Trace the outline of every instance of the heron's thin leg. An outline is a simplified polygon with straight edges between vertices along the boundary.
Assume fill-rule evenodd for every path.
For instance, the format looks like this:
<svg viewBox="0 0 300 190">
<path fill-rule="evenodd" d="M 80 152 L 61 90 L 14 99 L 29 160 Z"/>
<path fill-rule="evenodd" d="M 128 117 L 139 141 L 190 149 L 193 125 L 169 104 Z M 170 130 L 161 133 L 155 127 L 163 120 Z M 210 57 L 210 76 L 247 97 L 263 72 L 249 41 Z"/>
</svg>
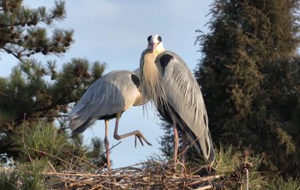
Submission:
<svg viewBox="0 0 300 190">
<path fill-rule="evenodd" d="M 142 139 L 143 140 L 149 145 L 152 146 L 152 144 L 148 142 L 142 133 L 138 130 L 136 130 L 132 132 L 121 135 L 118 135 L 118 130 L 119 122 L 121 115 L 121 113 L 117 113 L 116 122 L 114 133 L 114 137 L 117 141 L 118 140 L 134 135 L 139 139 L 142 145 L 143 145 Z M 135 141 L 135 145 L 136 147 L 136 143 Z"/>
<path fill-rule="evenodd" d="M 107 162 L 108 170 L 110 170 L 110 165 L 111 167 L 110 162 L 110 157 L 109 148 L 108 133 L 108 124 L 109 120 L 105 120 L 105 140 L 104 138 L 106 151 Z"/>
<path fill-rule="evenodd" d="M 179 146 L 179 139 L 177 127 L 175 122 L 174 124 L 174 167 L 176 168 L 177 159 L 177 155 Z"/>
<path fill-rule="evenodd" d="M 184 152 L 182 155 L 182 159 L 181 160 L 182 164 L 185 164 L 186 154 L 187 153 L 183 151 L 186 151 L 187 145 L 187 141 L 188 143 L 186 134 L 183 133 L 182 136 L 182 152 Z"/>
</svg>

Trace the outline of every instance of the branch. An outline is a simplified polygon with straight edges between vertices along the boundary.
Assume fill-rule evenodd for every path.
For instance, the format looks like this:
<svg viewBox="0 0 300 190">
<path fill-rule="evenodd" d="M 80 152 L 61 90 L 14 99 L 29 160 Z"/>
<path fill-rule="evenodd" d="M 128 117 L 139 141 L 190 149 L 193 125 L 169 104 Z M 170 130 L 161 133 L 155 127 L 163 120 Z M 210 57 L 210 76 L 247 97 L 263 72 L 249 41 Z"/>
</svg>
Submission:
<svg viewBox="0 0 300 190">
<path fill-rule="evenodd" d="M 33 148 L 27 147 L 28 149 L 36 152 L 41 153 L 54 158 L 61 161 L 62 162 L 66 163 L 67 164 L 75 166 L 79 168 L 80 168 L 80 167 L 76 165 L 66 161 L 61 158 L 58 157 L 50 154 L 46 152 L 39 150 Z"/>
<path fill-rule="evenodd" d="M 111 147 L 108 151 L 106 151 L 100 155 L 102 156 L 106 154 L 106 153 L 114 148 L 119 145 L 122 141 L 119 142 L 115 145 Z"/>
<path fill-rule="evenodd" d="M 3 49 L 9 54 L 11 54 L 22 63 L 25 61 L 21 58 L 21 57 L 11 50 L 4 47 L 1 49 Z M 18 44 L 14 43 L 12 44 L 20 46 Z M 13 43 L 11 42 L 6 42 L 9 43 Z M 21 51 L 22 52 L 25 50 Z M 21 45 L 20 47 L 22 47 Z"/>
<path fill-rule="evenodd" d="M 64 151 L 63 152 L 75 158 L 84 162 L 97 169 L 101 170 L 102 168 L 99 167 L 93 164 L 92 164 L 88 161 L 84 159 L 74 155 L 68 152 Z"/>
</svg>

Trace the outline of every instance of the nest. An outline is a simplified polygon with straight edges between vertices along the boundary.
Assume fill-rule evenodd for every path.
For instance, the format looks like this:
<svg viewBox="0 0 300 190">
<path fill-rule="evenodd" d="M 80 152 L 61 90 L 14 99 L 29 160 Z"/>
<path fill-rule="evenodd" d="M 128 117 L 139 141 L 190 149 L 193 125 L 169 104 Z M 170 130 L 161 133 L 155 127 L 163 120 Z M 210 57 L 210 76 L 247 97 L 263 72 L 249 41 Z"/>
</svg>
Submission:
<svg viewBox="0 0 300 190">
<path fill-rule="evenodd" d="M 174 190 L 181 189 L 179 190 L 185 189 L 189 190 L 193 189 L 198 190 L 221 190 L 223 189 L 219 182 L 223 176 L 221 175 L 216 175 L 201 177 L 195 174 L 180 173 L 174 171 L 173 166 L 154 161 L 149 161 L 126 167 L 111 170 L 110 172 L 106 171 L 99 172 L 98 174 L 92 173 L 82 173 L 67 171 L 58 173 L 56 172 L 45 172 L 47 186 L 51 189 L 69 189 L 84 190 L 109 189 L 120 190 L 124 189 L 128 190 L 149 189 L 170 189 Z"/>
</svg>

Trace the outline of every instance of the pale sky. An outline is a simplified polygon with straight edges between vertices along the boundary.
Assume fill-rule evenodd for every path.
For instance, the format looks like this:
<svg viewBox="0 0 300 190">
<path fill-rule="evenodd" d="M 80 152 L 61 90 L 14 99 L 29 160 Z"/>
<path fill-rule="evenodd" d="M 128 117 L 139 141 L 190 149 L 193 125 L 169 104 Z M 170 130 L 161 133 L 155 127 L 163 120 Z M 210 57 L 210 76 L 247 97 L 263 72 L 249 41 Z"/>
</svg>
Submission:
<svg viewBox="0 0 300 190">
<path fill-rule="evenodd" d="M 73 58 L 86 58 L 91 61 L 97 61 L 106 62 L 108 66 L 105 73 L 114 70 L 134 70 L 139 67 L 139 62 L 141 53 L 147 46 L 147 37 L 152 34 L 159 34 L 162 38 L 165 48 L 177 53 L 187 64 L 192 71 L 201 57 L 198 45 L 194 45 L 196 37 L 199 33 L 194 32 L 199 29 L 206 33 L 208 28 L 204 25 L 210 20 L 208 15 L 212 0 L 150 0 L 152 1 L 141 0 L 66 0 L 67 17 L 64 21 L 58 22 L 49 29 L 52 30 L 55 28 L 74 29 L 74 34 L 75 42 L 63 57 L 49 56 L 34 56 L 45 64 L 47 60 L 56 59 L 59 66 Z M 120 121 L 119 134 L 127 133 L 137 129 L 141 131 L 148 140 L 152 143 L 152 147 L 145 145 L 143 148 L 139 143 L 136 149 L 134 146 L 134 137 L 129 137 L 125 139 L 112 151 L 111 156 L 113 163 L 113 168 L 121 167 L 131 165 L 147 159 L 147 157 L 156 154 L 162 154 L 159 150 L 160 146 L 159 142 L 163 132 L 159 126 L 160 122 L 153 109 L 149 109 L 147 113 L 143 113 L 142 107 L 134 107 L 124 113 Z M 1 65 L 0 76 L 5 77 L 9 75 L 12 67 L 19 62 L 13 57 L 3 52 L 0 52 L 0 59 Z M 104 121 L 99 121 L 83 133 L 86 145 L 92 137 L 97 136 L 104 140 Z M 34 8 L 40 6 L 53 7 L 55 1 L 51 0 L 36 1 L 38 0 L 25 0 L 24 4 Z M 111 147 L 119 142 L 113 138 L 115 120 L 110 120 L 109 137 Z"/>
</svg>

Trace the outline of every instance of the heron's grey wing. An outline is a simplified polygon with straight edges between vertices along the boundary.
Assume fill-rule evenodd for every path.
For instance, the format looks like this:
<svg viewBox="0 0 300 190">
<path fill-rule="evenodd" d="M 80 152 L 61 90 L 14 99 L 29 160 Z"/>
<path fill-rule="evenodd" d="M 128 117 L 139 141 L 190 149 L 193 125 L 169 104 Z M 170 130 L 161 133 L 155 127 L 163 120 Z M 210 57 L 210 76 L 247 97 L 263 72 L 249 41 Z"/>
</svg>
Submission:
<svg viewBox="0 0 300 190">
<path fill-rule="evenodd" d="M 197 82 L 193 76 L 192 72 L 189 69 L 183 60 L 176 54 L 172 52 L 167 51 L 160 54 L 156 60 L 156 64 L 161 64 L 161 67 L 165 83 L 167 100 L 169 105 L 172 107 L 179 117 L 177 122 L 186 134 L 190 142 L 192 142 L 198 138 L 198 140 L 194 145 L 200 153 L 200 147 L 205 158 L 210 160 L 211 154 L 213 154 L 213 147 L 208 126 L 208 120 L 207 113 L 202 94 L 199 87 Z"/>
<path fill-rule="evenodd" d="M 91 86 L 86 92 L 78 103 L 69 114 L 70 124 L 70 128 L 79 132 L 83 132 L 86 128 L 93 124 L 96 120 L 102 117 L 112 115 L 121 112 L 125 111 L 127 107 L 130 107 L 130 102 L 132 102 L 134 98 L 134 94 L 136 89 L 133 85 L 129 78 L 131 72 L 127 71 L 114 71 L 107 74 L 99 79 L 94 83 Z M 80 130 L 77 129 L 80 128 Z"/>
</svg>

